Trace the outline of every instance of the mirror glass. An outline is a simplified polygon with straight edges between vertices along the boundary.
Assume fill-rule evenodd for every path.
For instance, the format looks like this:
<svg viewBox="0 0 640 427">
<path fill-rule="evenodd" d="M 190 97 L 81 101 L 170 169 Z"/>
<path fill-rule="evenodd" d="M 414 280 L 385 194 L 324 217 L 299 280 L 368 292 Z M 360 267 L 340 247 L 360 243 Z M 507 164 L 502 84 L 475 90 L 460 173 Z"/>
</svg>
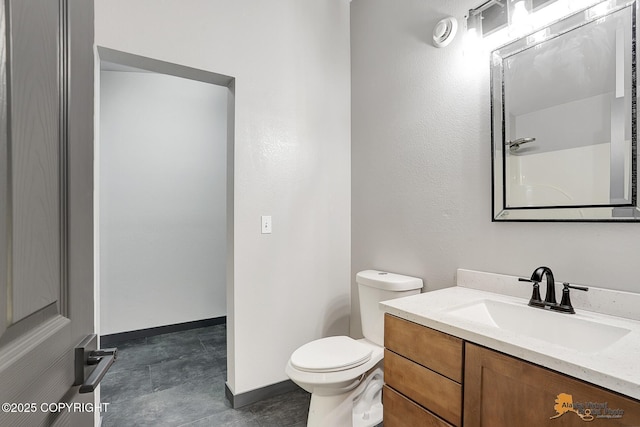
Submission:
<svg viewBox="0 0 640 427">
<path fill-rule="evenodd" d="M 540 221 L 640 221 L 637 197 L 637 184 L 635 58 L 635 2 L 609 1 L 575 14 L 492 52 L 491 65 L 492 100 L 493 220 Z"/>
</svg>

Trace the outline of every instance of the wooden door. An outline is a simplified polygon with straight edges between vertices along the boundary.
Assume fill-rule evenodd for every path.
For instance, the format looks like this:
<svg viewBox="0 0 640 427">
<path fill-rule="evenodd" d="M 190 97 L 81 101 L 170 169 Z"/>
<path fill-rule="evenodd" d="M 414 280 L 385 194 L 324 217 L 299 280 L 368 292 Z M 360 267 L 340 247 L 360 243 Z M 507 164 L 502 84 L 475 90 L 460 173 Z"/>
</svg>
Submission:
<svg viewBox="0 0 640 427">
<path fill-rule="evenodd" d="M 500 353 L 467 343 L 465 349 L 464 408 L 463 423 L 464 427 L 577 427 L 581 426 L 598 427 L 640 426 L 640 402 L 558 373 Z"/>
<path fill-rule="evenodd" d="M 93 2 L 84 0 L 0 0 L 0 181 L 0 405 L 0 426 L 29 426 L 50 425 L 93 426 L 93 393 L 79 395 L 74 384 L 74 347 L 94 331 L 93 296 Z M 59 403 L 76 404 L 70 408 Z"/>
</svg>

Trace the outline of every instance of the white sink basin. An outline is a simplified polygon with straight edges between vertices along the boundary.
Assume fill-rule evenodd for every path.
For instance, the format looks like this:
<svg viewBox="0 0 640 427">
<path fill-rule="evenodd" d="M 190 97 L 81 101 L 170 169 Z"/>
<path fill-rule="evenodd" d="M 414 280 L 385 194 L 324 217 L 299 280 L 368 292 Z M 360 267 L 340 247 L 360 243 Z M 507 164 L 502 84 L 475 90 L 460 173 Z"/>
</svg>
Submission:
<svg viewBox="0 0 640 427">
<path fill-rule="evenodd" d="M 487 299 L 478 301 L 444 310 L 443 312 L 461 319 L 512 332 L 585 353 L 594 353 L 600 351 L 613 344 L 631 331 L 628 329 L 579 318 L 574 315 L 555 312 L 527 306 L 526 304 L 515 304 Z"/>
</svg>

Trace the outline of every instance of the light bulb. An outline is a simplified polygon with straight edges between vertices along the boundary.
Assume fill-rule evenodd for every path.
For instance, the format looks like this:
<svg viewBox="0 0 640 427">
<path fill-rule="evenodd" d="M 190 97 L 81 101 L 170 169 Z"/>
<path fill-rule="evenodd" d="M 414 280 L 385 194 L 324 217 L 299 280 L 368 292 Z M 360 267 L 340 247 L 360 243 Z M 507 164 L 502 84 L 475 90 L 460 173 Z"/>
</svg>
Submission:
<svg viewBox="0 0 640 427">
<path fill-rule="evenodd" d="M 510 28 L 509 32 L 511 36 L 519 37 L 531 31 L 532 27 L 531 21 L 529 13 L 526 8 L 524 0 L 520 0 L 514 4 Z"/>
</svg>

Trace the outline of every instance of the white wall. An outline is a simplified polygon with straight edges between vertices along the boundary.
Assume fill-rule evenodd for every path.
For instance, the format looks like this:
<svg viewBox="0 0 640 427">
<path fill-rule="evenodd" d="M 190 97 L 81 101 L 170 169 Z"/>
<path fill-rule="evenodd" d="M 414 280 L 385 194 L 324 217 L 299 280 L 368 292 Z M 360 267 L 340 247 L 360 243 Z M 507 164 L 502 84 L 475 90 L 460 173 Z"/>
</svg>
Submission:
<svg viewBox="0 0 640 427">
<path fill-rule="evenodd" d="M 229 335 L 228 386 L 237 394 L 285 380 L 284 366 L 293 350 L 305 342 L 325 335 L 347 333 L 349 328 L 350 286 L 350 101 L 349 0 L 186 0 L 153 1 L 95 0 L 96 45 L 235 77 L 234 253 L 233 280 L 228 296 Z M 273 215 L 273 235 L 260 235 L 260 215 Z"/>
<path fill-rule="evenodd" d="M 226 316 L 226 204 L 227 88 L 161 74 L 134 72 L 102 71 L 100 82 L 100 281 L 101 335 L 222 316 Z"/>
<path fill-rule="evenodd" d="M 476 61 L 461 31 L 447 48 L 437 49 L 431 43 L 431 33 L 437 21 L 451 14 L 461 22 L 467 11 L 482 2 L 471 0 L 353 0 L 351 7 L 352 79 L 352 273 L 364 268 L 377 268 L 423 277 L 427 290 L 453 286 L 456 268 L 466 268 L 528 277 L 536 266 L 547 265 L 553 269 L 557 279 L 600 287 L 640 292 L 637 270 L 637 259 L 640 252 L 640 227 L 636 224 L 588 223 L 491 223 L 491 155 L 489 66 L 488 55 Z M 353 297 L 352 328 L 354 335 L 360 332 L 357 316 L 357 299 Z"/>
</svg>

